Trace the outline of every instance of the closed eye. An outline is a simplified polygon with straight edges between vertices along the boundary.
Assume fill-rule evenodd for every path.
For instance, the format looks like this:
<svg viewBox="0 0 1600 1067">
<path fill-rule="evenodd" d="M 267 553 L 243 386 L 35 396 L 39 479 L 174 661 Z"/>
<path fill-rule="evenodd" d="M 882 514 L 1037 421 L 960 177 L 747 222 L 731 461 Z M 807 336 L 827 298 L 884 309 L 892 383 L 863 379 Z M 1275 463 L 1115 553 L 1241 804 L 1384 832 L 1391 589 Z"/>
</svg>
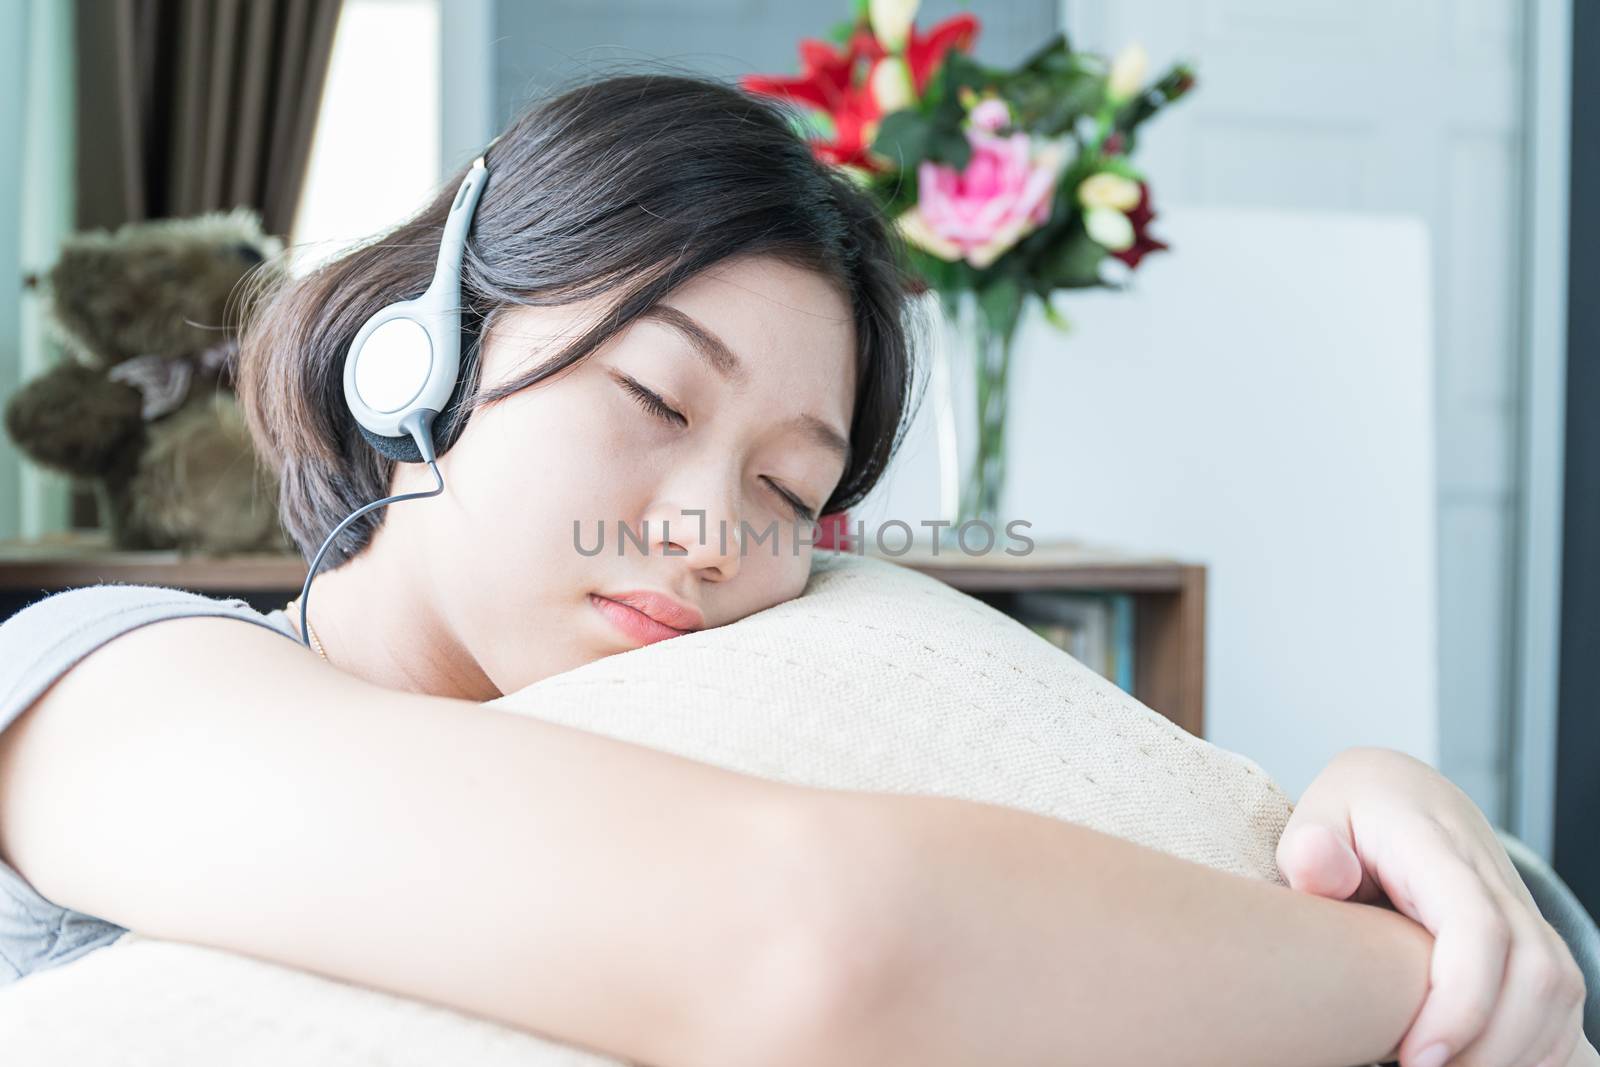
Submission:
<svg viewBox="0 0 1600 1067">
<path fill-rule="evenodd" d="M 771 480 L 767 479 L 768 483 L 774 490 L 787 504 L 798 520 L 808 522 L 814 522 L 816 518 L 815 513 L 809 507 Z"/>
<path fill-rule="evenodd" d="M 686 417 L 666 404 L 659 395 L 641 385 L 633 379 L 621 374 L 617 380 L 630 395 L 645 409 L 658 417 L 681 426 L 687 425 L 688 421 Z"/>
<path fill-rule="evenodd" d="M 687 425 L 687 418 L 667 404 L 660 396 L 626 375 L 617 375 L 617 381 L 639 405 L 656 416 L 680 426 Z M 816 519 L 815 512 L 792 494 L 768 478 L 768 483 L 799 520 L 813 523 Z"/>
</svg>

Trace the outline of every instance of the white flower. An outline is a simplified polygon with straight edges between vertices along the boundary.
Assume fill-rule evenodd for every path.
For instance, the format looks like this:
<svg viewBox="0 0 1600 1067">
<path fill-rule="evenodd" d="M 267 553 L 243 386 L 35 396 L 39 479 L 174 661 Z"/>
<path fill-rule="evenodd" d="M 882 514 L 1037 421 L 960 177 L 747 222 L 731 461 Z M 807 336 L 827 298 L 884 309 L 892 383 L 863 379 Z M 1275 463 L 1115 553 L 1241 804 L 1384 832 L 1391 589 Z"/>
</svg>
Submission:
<svg viewBox="0 0 1600 1067">
<path fill-rule="evenodd" d="M 1124 48 L 1114 59 L 1108 79 L 1108 92 L 1115 103 L 1131 98 L 1142 88 L 1148 66 L 1148 56 L 1144 48 L 1138 43 L 1133 43 Z"/>
<path fill-rule="evenodd" d="M 870 0 L 868 12 L 869 21 L 873 34 L 887 51 L 896 53 L 902 51 L 914 20 L 920 0 Z"/>
<path fill-rule="evenodd" d="M 909 68 L 905 61 L 898 56 L 888 56 L 874 63 L 870 76 L 870 86 L 873 96 L 884 114 L 912 106 L 915 100 L 915 91 Z"/>
<path fill-rule="evenodd" d="M 1092 239 L 1109 250 L 1115 252 L 1123 251 L 1134 245 L 1135 233 L 1131 222 L 1125 214 L 1112 208 L 1096 207 L 1086 211 L 1084 217 L 1085 228 Z"/>
<path fill-rule="evenodd" d="M 1084 180 L 1078 188 L 1079 199 L 1085 208 L 1108 208 L 1127 213 L 1136 207 L 1140 199 L 1140 188 L 1137 182 L 1110 172 L 1100 172 Z"/>
</svg>

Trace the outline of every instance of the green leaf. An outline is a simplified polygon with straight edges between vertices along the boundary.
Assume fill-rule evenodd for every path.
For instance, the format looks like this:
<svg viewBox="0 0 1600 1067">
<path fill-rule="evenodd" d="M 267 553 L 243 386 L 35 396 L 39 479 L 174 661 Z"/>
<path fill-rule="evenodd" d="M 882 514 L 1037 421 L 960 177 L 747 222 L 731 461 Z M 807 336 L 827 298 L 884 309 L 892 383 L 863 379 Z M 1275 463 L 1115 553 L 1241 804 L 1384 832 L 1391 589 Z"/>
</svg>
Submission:
<svg viewBox="0 0 1600 1067">
<path fill-rule="evenodd" d="M 1072 328 L 1071 324 L 1052 303 L 1048 294 L 1041 294 L 1039 299 L 1046 320 L 1061 333 L 1070 333 Z"/>
<path fill-rule="evenodd" d="M 1103 107 L 1106 91 L 1106 80 L 1099 72 L 1079 69 L 1061 79 L 1059 91 L 1062 98 L 1060 109 L 1077 114 L 1091 114 Z"/>
<path fill-rule="evenodd" d="M 932 133 L 928 147 L 928 156 L 936 161 L 948 164 L 958 171 L 964 171 L 971 159 L 972 147 L 964 133 L 958 130 L 936 127 Z"/>
<path fill-rule="evenodd" d="M 1005 76 L 1003 72 L 991 71 L 972 60 L 966 53 L 951 51 L 946 53 L 922 100 L 926 112 L 940 125 L 957 128 L 965 117 L 966 109 L 961 98 L 965 89 L 981 96 L 985 90 L 1000 84 Z"/>
<path fill-rule="evenodd" d="M 1026 58 L 1019 66 L 1019 71 L 1040 72 L 1061 61 L 1063 57 L 1071 57 L 1071 47 L 1064 32 L 1058 32 Z"/>
<path fill-rule="evenodd" d="M 943 293 L 954 292 L 971 287 L 965 272 L 966 264 L 962 261 L 953 262 L 942 259 L 908 243 L 906 247 L 911 270 L 930 287 Z"/>
<path fill-rule="evenodd" d="M 989 70 L 967 53 L 952 50 L 947 52 L 941 61 L 940 74 L 949 89 L 957 89 L 964 86 L 977 91 L 994 82 L 1001 76 L 1002 72 Z M 949 92 L 948 97 L 959 107 L 958 92 Z"/>
<path fill-rule="evenodd" d="M 915 170 L 876 172 L 869 177 L 867 187 L 886 218 L 892 220 L 917 201 L 918 183 Z"/>
<path fill-rule="evenodd" d="M 1118 155 L 1104 157 L 1098 161 L 1096 170 L 1100 172 L 1108 172 L 1135 182 L 1143 181 L 1143 176 L 1129 161 L 1125 156 Z"/>
<path fill-rule="evenodd" d="M 1040 256 L 1035 275 L 1038 282 L 1050 288 L 1081 288 L 1094 287 L 1101 284 L 1100 265 L 1106 253 L 1104 247 L 1093 241 L 1082 228 L 1081 221 L 1075 221 L 1074 225 L 1058 238 L 1054 245 Z"/>
<path fill-rule="evenodd" d="M 1064 49 L 1057 51 L 1043 51 L 1037 54 L 1028 66 L 1001 76 L 996 84 L 1012 104 L 1021 126 L 1036 134 L 1053 137 L 1071 132 L 1082 116 L 1096 114 L 1104 105 L 1107 69 L 1103 59 L 1094 55 L 1069 53 Z"/>
<path fill-rule="evenodd" d="M 1004 341 L 1010 341 L 1020 316 L 1023 294 L 1021 287 L 1015 279 L 1009 276 L 1001 275 L 979 289 L 977 294 L 979 305 L 990 330 Z"/>
<path fill-rule="evenodd" d="M 1125 104 L 1116 115 L 1115 126 L 1127 134 L 1131 150 L 1133 135 L 1141 125 L 1156 113 L 1188 94 L 1192 89 L 1195 79 L 1194 69 L 1189 63 L 1181 62 L 1174 65 L 1152 85 Z"/>
<path fill-rule="evenodd" d="M 914 109 L 902 109 L 889 114 L 882 119 L 869 149 L 894 163 L 902 171 L 914 171 L 917 164 L 930 156 L 930 140 L 934 133 L 934 124 Z"/>
</svg>

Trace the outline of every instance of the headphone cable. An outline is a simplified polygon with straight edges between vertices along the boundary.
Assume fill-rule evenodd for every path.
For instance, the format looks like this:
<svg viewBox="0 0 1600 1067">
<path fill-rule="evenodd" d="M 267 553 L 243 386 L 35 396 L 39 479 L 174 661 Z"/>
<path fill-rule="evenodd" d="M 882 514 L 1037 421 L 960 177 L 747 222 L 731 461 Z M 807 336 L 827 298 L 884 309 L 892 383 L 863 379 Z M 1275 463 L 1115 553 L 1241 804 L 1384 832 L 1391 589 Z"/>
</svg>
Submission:
<svg viewBox="0 0 1600 1067">
<path fill-rule="evenodd" d="M 364 505 L 341 521 L 325 539 L 310 563 L 300 596 L 300 638 L 303 645 L 309 649 L 308 604 L 310 586 L 324 556 L 339 535 L 354 521 L 377 508 L 400 501 L 439 496 L 444 490 L 444 480 L 438 468 L 431 435 L 431 428 L 436 412 L 423 409 L 407 416 L 401 424 L 410 434 L 417 445 L 423 460 L 428 463 L 437 480 L 437 487 L 431 490 L 390 496 Z"/>
</svg>

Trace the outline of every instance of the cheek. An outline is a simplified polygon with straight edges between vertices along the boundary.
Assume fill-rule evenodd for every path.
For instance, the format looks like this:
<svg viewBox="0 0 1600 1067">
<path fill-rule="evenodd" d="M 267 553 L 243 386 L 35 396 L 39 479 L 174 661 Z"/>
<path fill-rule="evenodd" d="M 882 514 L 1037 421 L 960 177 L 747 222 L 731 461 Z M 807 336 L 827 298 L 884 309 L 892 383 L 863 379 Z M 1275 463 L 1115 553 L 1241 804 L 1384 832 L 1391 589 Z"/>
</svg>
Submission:
<svg viewBox="0 0 1600 1067">
<path fill-rule="evenodd" d="M 589 529 L 597 519 L 614 517 L 631 489 L 630 479 L 639 473 L 620 459 L 626 450 L 625 429 L 585 382 L 557 382 L 547 389 L 536 387 L 476 414 L 457 446 L 466 446 L 460 481 L 462 505 L 481 523 L 477 538 L 510 537 L 543 545 L 570 546 L 575 519 Z"/>
<path fill-rule="evenodd" d="M 580 665 L 597 653 L 573 637 L 589 609 L 580 594 L 594 585 L 598 560 L 581 555 L 574 546 L 573 521 L 578 518 L 586 544 L 592 544 L 595 518 L 615 515 L 629 488 L 604 460 L 606 431 L 584 416 L 595 408 L 572 390 L 559 395 L 552 388 L 548 399 L 528 392 L 476 413 L 457 445 L 441 459 L 451 506 L 442 512 L 434 542 L 449 546 L 433 573 L 452 605 L 451 618 L 496 684 L 508 691 Z"/>
<path fill-rule="evenodd" d="M 558 610 L 582 572 L 584 560 L 573 548 L 572 520 L 598 508 L 593 470 L 585 461 L 582 429 L 570 406 L 542 402 L 537 396 L 517 394 L 500 404 L 476 412 L 456 445 L 440 459 L 447 486 L 448 506 L 436 514 L 443 525 L 431 539 L 441 545 L 436 573 L 457 605 L 456 622 L 479 648 L 488 648 L 513 633 L 534 638 L 542 620 Z"/>
<path fill-rule="evenodd" d="M 752 547 L 741 561 L 738 584 L 742 586 L 737 615 L 741 617 L 787 601 L 800 594 L 809 578 L 811 553 L 803 547 L 796 556 L 786 531 L 785 540 L 775 558 L 769 544 Z"/>
</svg>

